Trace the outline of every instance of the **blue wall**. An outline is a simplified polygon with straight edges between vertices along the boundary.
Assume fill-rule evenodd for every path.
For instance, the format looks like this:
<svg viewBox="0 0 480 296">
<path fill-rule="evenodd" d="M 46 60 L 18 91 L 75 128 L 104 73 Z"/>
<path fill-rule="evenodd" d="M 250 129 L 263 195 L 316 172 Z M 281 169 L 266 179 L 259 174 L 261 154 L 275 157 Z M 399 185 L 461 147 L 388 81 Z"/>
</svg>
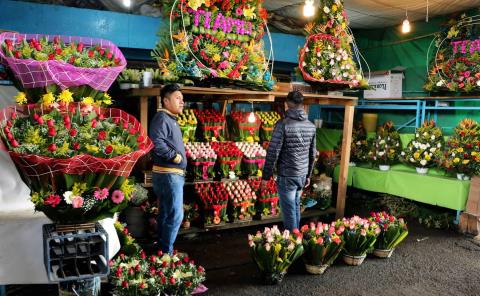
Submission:
<svg viewBox="0 0 480 296">
<path fill-rule="evenodd" d="M 156 33 L 162 25 L 167 25 L 166 21 L 160 18 L 148 17 L 136 15 L 97 10 L 83 9 L 61 6 L 5 0 L 0 0 L 0 28 L 25 33 L 33 33 L 56 34 L 93 37 L 106 39 L 114 42 L 117 46 L 125 48 L 152 49 L 157 39 Z M 272 33 L 275 61 L 297 63 L 297 49 L 305 44 L 305 37 L 278 33 Z M 269 42 L 265 39 L 265 44 L 269 47 Z"/>
</svg>

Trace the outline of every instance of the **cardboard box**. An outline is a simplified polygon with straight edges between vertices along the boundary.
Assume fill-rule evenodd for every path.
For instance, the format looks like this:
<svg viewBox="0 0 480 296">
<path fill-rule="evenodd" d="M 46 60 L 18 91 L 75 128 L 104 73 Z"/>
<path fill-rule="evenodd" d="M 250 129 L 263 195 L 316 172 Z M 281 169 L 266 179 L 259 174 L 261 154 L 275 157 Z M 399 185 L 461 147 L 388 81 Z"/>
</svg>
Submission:
<svg viewBox="0 0 480 296">
<path fill-rule="evenodd" d="M 369 84 L 373 89 L 371 90 L 366 90 L 364 93 L 364 97 L 368 99 L 381 98 L 401 98 L 403 89 L 403 80 L 404 76 L 403 72 L 389 70 L 387 71 L 382 71 L 372 72 L 370 77 Z"/>
</svg>

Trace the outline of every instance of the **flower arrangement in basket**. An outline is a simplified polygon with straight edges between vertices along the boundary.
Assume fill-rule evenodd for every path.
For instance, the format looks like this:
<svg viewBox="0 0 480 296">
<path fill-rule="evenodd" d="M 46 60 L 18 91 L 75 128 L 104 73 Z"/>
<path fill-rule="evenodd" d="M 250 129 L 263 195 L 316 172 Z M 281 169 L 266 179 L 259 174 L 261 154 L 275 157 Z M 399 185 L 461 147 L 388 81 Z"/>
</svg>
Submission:
<svg viewBox="0 0 480 296">
<path fill-rule="evenodd" d="M 187 257 L 179 255 L 175 250 L 173 255 L 164 254 L 160 251 L 155 255 L 147 256 L 143 250 L 136 254 L 128 256 L 122 253 L 114 259 L 110 261 L 110 281 L 114 287 L 114 293 L 119 296 L 156 295 L 170 295 L 187 296 L 193 293 L 198 293 L 205 292 L 207 288 L 201 284 L 205 279 L 205 269 L 201 266 L 195 265 L 194 261 Z"/>
<path fill-rule="evenodd" d="M 442 155 L 442 149 L 444 145 L 442 129 L 436 126 L 434 121 L 425 121 L 422 126 L 416 130 L 415 138 L 411 140 L 405 149 L 401 153 L 400 159 L 409 165 L 416 167 L 417 173 L 425 174 L 428 172 L 428 168 L 433 166 L 438 162 Z"/>
<path fill-rule="evenodd" d="M 263 232 L 258 231 L 255 235 L 248 235 L 248 241 L 250 248 L 250 253 L 261 273 L 266 284 L 275 284 L 281 282 L 288 269 L 293 262 L 301 256 L 304 250 L 302 243 L 302 234 L 296 229 L 292 235 L 288 230 L 280 231 L 276 225 L 271 228 L 266 227 Z"/>
<path fill-rule="evenodd" d="M 224 183 L 220 182 L 214 182 L 210 183 L 195 183 L 195 190 L 199 199 L 199 202 L 204 212 L 204 223 L 207 225 L 216 225 L 228 221 L 227 210 L 227 205 L 229 196 Z"/>
<path fill-rule="evenodd" d="M 260 189 L 261 183 L 261 179 L 248 179 L 247 182 L 258 197 L 256 204 L 256 212 L 261 218 L 272 217 L 277 217 L 280 213 L 279 200 L 276 184 L 274 179 L 267 181 L 266 188 Z"/>
<path fill-rule="evenodd" d="M 71 92 L 75 94 L 76 101 L 84 97 L 90 97 L 95 98 L 99 92 L 106 92 L 126 65 L 126 61 L 120 50 L 110 41 L 85 37 L 43 35 L 39 34 L 24 34 L 5 32 L 0 35 L 0 63 L 7 65 L 11 69 L 23 90 L 33 102 L 37 102 L 41 96 L 49 92 L 57 93 L 59 88 L 63 90 L 69 88 Z"/>
<path fill-rule="evenodd" d="M 479 139 L 480 133 L 480 127 L 477 122 L 471 119 L 463 119 L 454 130 L 454 133 L 447 143 L 442 162 L 442 166 L 446 168 L 448 171 L 452 171 L 457 174 L 457 178 L 461 180 L 469 180 L 470 177 L 478 173 L 480 160 L 480 143 Z"/>
<path fill-rule="evenodd" d="M 190 142 L 194 142 L 195 140 L 195 135 L 197 127 L 197 120 L 195 116 L 194 111 L 191 109 L 184 109 L 182 113 L 178 115 L 178 123 L 182 132 L 183 138 L 184 143 Z"/>
<path fill-rule="evenodd" d="M 240 142 L 257 142 L 260 140 L 259 135 L 259 130 L 261 122 L 256 114 L 253 121 L 250 115 L 250 112 L 232 111 L 230 114 L 230 132 L 233 140 Z"/>
<path fill-rule="evenodd" d="M 242 172 L 244 176 L 261 176 L 263 167 L 265 162 L 266 150 L 257 142 L 253 143 L 247 142 L 236 142 L 236 144 L 239 149 L 243 154 L 241 166 Z"/>
<path fill-rule="evenodd" d="M 208 142 L 223 141 L 225 140 L 225 117 L 220 113 L 214 109 L 210 109 L 202 110 L 195 109 L 194 114 L 199 122 L 200 124 L 200 128 L 202 132 L 203 140 Z"/>
<path fill-rule="evenodd" d="M 342 239 L 342 234 L 345 229 L 344 225 L 337 225 L 333 221 L 331 225 L 319 223 L 312 223 L 301 227 L 301 232 L 303 236 L 304 258 L 307 271 L 313 274 L 322 274 L 336 259 L 342 250 L 344 243 Z"/>
<path fill-rule="evenodd" d="M 241 162 L 243 154 L 238 148 L 234 142 L 214 142 L 209 143 L 217 155 L 218 163 L 220 174 L 222 178 L 235 178 L 235 175 L 241 175 Z"/>
<path fill-rule="evenodd" d="M 55 222 L 72 223 L 93 221 L 109 216 L 125 207 L 134 189 L 133 183 L 127 179 L 136 161 L 153 147 L 151 140 L 145 135 L 138 121 L 133 117 L 118 109 L 106 109 L 87 104 L 74 103 L 66 104 L 61 104 L 16 106 L 5 109 L 0 116 L 4 117 L 0 124 L 1 128 L 0 135 L 8 147 L 10 155 L 21 172 L 26 183 L 32 191 L 31 197 L 37 211 L 42 211 Z"/>
<path fill-rule="evenodd" d="M 260 138 L 261 142 L 267 142 L 271 140 L 273 134 L 273 130 L 275 125 L 281 118 L 280 114 L 274 111 L 263 112 L 261 111 L 254 112 L 260 120 L 261 121 L 260 132 Z"/>
<path fill-rule="evenodd" d="M 384 125 L 378 128 L 376 137 L 373 143 L 371 154 L 371 158 L 373 162 L 379 166 L 380 170 L 389 170 L 390 165 L 397 163 L 399 159 L 401 152 L 400 137 L 398 131 L 394 127 L 392 121 L 387 121 Z"/>
<path fill-rule="evenodd" d="M 408 230 L 407 226 L 405 222 L 402 218 L 398 219 L 395 216 L 387 214 L 386 212 L 380 212 L 376 213 L 372 212 L 369 220 L 372 222 L 376 222 L 380 227 L 381 232 L 377 238 L 374 249 L 373 254 L 378 257 L 385 258 L 389 258 L 392 254 L 396 247 L 406 238 L 408 234 Z"/>
<path fill-rule="evenodd" d="M 192 143 L 188 142 L 185 145 L 187 160 L 188 158 L 188 167 L 187 169 L 188 173 L 192 175 L 194 180 L 207 180 L 215 178 L 215 172 L 214 167 L 217 157 L 215 152 L 209 143 L 204 143 L 196 142 Z"/>
<path fill-rule="evenodd" d="M 233 182 L 228 182 L 226 185 L 226 189 L 228 193 L 229 197 L 229 203 L 231 212 L 232 222 L 241 221 L 250 221 L 255 213 L 255 204 L 257 197 L 255 192 L 253 191 L 245 180 L 238 180 Z"/>
<path fill-rule="evenodd" d="M 376 222 L 372 222 L 366 219 L 361 218 L 357 216 L 355 216 L 349 219 L 345 218 L 336 222 L 336 227 L 344 226 L 343 237 L 345 243 L 343 259 L 346 264 L 351 265 L 360 265 L 365 258 L 367 253 L 373 250 L 377 238 L 381 231 L 380 227 Z"/>
</svg>

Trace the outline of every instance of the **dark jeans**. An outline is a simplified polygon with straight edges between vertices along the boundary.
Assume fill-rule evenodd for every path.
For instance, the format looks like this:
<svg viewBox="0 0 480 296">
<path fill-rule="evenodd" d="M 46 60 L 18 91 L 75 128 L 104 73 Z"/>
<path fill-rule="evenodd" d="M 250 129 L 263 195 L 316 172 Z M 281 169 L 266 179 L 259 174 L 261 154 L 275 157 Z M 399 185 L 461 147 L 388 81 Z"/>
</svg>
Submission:
<svg viewBox="0 0 480 296">
<path fill-rule="evenodd" d="M 285 229 L 292 231 L 295 229 L 299 229 L 300 217 L 300 200 L 302 193 L 306 180 L 306 176 L 298 177 L 289 177 L 277 176 L 277 188 L 279 195 L 281 211 L 284 225 Z"/>
</svg>

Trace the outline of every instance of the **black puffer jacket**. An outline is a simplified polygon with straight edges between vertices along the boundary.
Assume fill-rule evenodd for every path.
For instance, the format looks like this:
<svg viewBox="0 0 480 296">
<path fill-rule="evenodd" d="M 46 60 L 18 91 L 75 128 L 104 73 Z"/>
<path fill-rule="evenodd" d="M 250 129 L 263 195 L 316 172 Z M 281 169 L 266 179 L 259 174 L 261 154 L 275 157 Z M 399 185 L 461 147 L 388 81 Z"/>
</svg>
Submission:
<svg viewBox="0 0 480 296">
<path fill-rule="evenodd" d="M 277 166 L 277 175 L 289 177 L 292 176 L 305 176 L 309 178 L 313 170 L 314 160 L 316 149 L 316 129 L 313 123 L 308 120 L 307 115 L 303 109 L 289 109 L 286 113 L 286 118 L 276 124 L 271 141 L 268 148 L 265 165 L 263 171 L 262 179 L 267 180 L 272 177 L 275 166 Z"/>
</svg>

